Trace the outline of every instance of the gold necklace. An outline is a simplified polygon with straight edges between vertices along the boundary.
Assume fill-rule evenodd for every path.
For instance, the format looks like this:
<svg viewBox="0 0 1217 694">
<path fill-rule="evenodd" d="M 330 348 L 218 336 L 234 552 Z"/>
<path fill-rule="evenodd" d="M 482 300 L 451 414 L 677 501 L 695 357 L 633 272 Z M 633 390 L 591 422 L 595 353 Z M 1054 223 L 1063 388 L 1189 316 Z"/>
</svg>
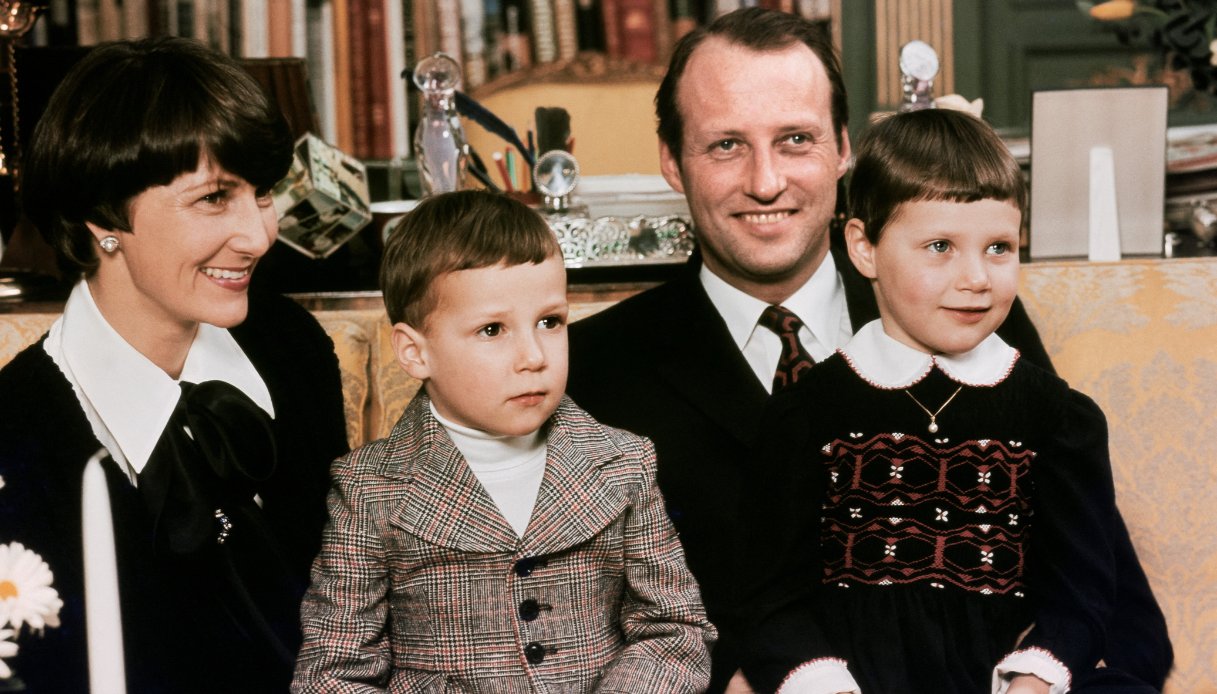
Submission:
<svg viewBox="0 0 1217 694">
<path fill-rule="evenodd" d="M 932 412 L 927 408 L 912 394 L 910 390 L 906 389 L 904 391 L 913 401 L 922 410 L 931 418 L 927 429 L 930 434 L 937 433 L 939 427 L 936 422 L 936 418 L 951 402 L 961 391 L 963 386 L 961 384 L 957 389 L 936 411 Z"/>
</svg>

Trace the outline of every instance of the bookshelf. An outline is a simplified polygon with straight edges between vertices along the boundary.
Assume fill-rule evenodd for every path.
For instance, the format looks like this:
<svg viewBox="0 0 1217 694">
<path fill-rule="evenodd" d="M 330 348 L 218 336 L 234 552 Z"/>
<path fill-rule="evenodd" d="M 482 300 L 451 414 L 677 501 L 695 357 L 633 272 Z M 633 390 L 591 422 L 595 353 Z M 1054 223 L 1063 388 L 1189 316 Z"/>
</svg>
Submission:
<svg viewBox="0 0 1217 694">
<path fill-rule="evenodd" d="M 400 75 L 420 57 L 441 49 L 456 55 L 467 73 L 463 89 L 477 98 L 527 84 L 545 85 L 550 77 L 572 78 L 605 93 L 585 100 L 592 104 L 626 81 L 641 89 L 661 75 L 673 43 L 687 31 L 743 4 L 761 4 L 827 22 L 842 0 L 623 0 L 36 0 L 46 6 L 31 31 L 18 42 L 22 93 L 21 138 L 26 141 L 52 90 L 84 48 L 106 40 L 154 35 L 187 35 L 238 58 L 262 60 L 304 59 L 307 69 L 307 94 L 279 94 L 280 103 L 296 112 L 312 110 L 304 119 L 322 138 L 367 163 L 374 194 L 399 187 L 385 182 L 403 170 L 409 187 L 413 162 L 409 161 L 416 102 Z M 0 176 L 0 235 L 8 242 L 17 223 L 11 177 Z M 635 98 L 648 102 L 631 110 L 641 121 L 648 161 L 654 148 L 648 103 L 653 93 Z M 13 146 L 7 89 L 0 89 L 0 137 L 6 152 Z M 7 84 L 8 62 L 0 55 L 0 84 Z M 625 160 L 606 171 L 614 174 L 634 165 Z M 580 152 L 590 159 L 594 152 L 585 141 Z M 591 79 L 578 71 L 595 65 Z M 512 122 L 519 129 L 527 128 L 527 122 Z M 565 105 L 548 99 L 544 105 Z"/>
<path fill-rule="evenodd" d="M 400 74 L 419 58 L 441 49 L 457 58 L 465 70 L 464 91 L 476 93 L 482 86 L 500 84 L 514 73 L 528 74 L 550 63 L 567 64 L 588 53 L 598 54 L 617 64 L 665 65 L 673 42 L 692 28 L 742 4 L 767 5 L 827 22 L 831 0 L 501 0 L 45 0 L 48 7 L 23 43 L 28 46 L 86 46 L 113 39 L 170 34 L 190 36 L 239 58 L 304 58 L 307 62 L 311 101 L 321 137 L 362 160 L 388 160 L 410 156 L 412 98 Z"/>
</svg>

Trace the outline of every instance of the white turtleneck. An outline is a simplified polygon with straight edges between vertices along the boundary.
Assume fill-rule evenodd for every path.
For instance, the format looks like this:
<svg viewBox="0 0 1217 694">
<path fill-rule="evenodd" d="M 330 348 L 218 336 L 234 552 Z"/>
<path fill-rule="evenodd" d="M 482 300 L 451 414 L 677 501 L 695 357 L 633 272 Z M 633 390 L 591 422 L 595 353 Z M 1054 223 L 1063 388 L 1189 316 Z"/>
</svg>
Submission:
<svg viewBox="0 0 1217 694">
<path fill-rule="evenodd" d="M 522 537 L 529 523 L 544 473 L 547 453 L 546 439 L 539 430 L 527 435 L 516 437 L 495 435 L 454 423 L 440 415 L 432 402 L 431 412 L 445 429 L 477 478 L 515 532 Z"/>
</svg>

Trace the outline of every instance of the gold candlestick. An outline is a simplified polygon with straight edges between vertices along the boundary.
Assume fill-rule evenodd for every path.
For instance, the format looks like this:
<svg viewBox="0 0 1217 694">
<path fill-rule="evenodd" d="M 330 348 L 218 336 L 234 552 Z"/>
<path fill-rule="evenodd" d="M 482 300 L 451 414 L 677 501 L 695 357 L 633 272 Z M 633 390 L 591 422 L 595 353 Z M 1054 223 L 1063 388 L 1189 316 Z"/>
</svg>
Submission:
<svg viewBox="0 0 1217 694">
<path fill-rule="evenodd" d="M 14 179 L 14 192 L 17 188 L 17 175 L 20 160 L 19 115 L 17 69 L 15 50 L 17 41 L 28 32 L 36 20 L 38 11 L 44 8 L 41 4 L 32 0 L 0 0 L 0 39 L 5 46 L 8 67 L 12 121 L 12 141 L 11 158 L 4 153 L 2 136 L 0 139 L 0 175 L 12 175 Z"/>
</svg>

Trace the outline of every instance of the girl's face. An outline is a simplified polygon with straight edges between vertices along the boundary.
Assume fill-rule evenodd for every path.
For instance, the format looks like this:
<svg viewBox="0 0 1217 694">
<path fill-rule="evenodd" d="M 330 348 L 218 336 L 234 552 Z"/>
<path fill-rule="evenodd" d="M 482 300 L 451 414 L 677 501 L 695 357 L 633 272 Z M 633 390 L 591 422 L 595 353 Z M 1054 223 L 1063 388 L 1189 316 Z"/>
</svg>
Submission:
<svg viewBox="0 0 1217 694">
<path fill-rule="evenodd" d="M 192 335 L 200 322 L 227 328 L 243 322 L 248 308 L 247 294 L 253 269 L 277 237 L 277 219 L 269 195 L 255 190 L 251 184 L 203 157 L 194 171 L 181 174 L 166 186 L 155 186 L 140 193 L 130 202 L 131 233 L 114 232 L 89 225 L 96 239 L 114 234 L 120 241 L 119 250 L 111 254 L 98 249 L 101 263 L 90 284 L 100 309 L 116 330 L 134 345 L 146 338 L 171 339 L 178 335 Z"/>
<path fill-rule="evenodd" d="M 961 354 L 975 347 L 1003 323 L 1015 298 L 1018 286 L 1018 249 L 1021 215 L 1014 203 L 986 199 L 975 202 L 921 201 L 900 204 L 874 246 L 866 238 L 862 221 L 851 218 L 845 230 L 849 255 L 862 274 L 873 281 L 884 330 L 890 337 L 927 354 Z"/>
</svg>

